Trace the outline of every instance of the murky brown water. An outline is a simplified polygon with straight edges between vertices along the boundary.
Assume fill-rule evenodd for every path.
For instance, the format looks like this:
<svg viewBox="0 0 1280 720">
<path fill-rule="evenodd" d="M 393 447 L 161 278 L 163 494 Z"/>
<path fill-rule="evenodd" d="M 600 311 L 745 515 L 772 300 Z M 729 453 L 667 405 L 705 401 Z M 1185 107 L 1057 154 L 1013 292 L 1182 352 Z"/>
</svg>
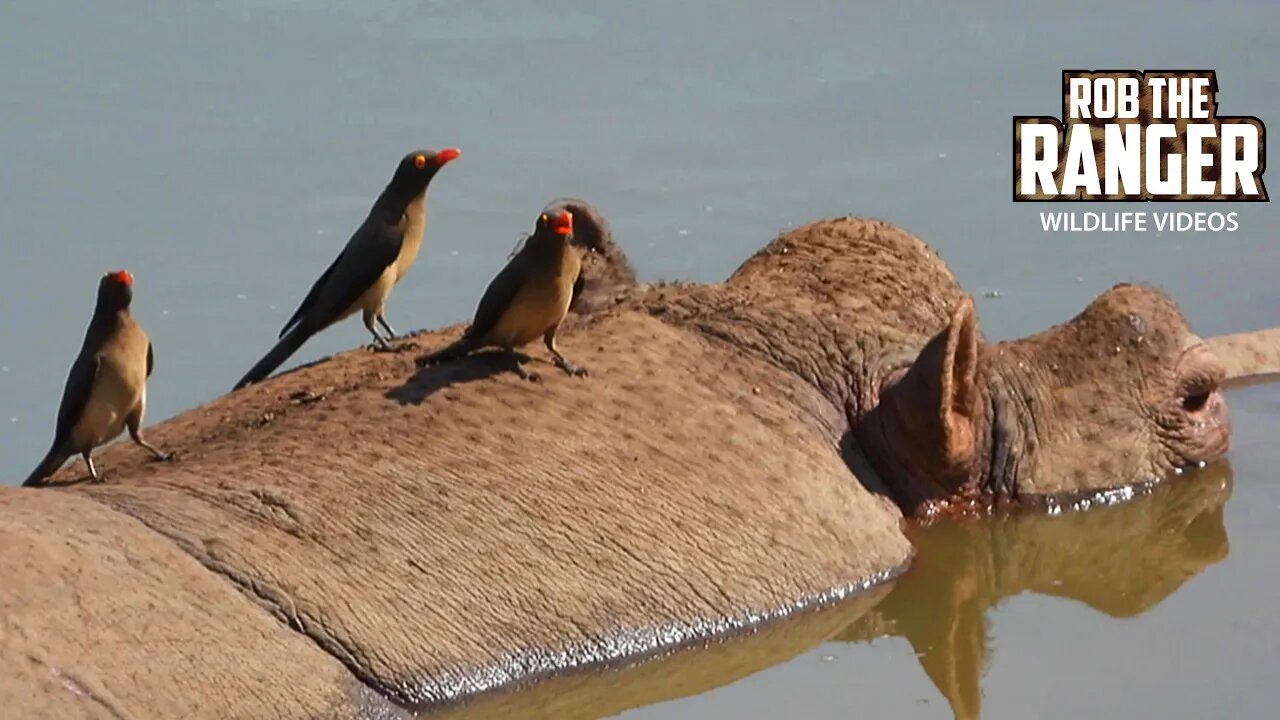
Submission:
<svg viewBox="0 0 1280 720">
<path fill-rule="evenodd" d="M 976 298 L 983 331 L 994 340 L 1021 335 L 1065 319 L 1116 281 L 1147 280 L 1177 297 L 1196 330 L 1206 335 L 1280 323 L 1280 203 L 1242 207 L 1236 234 L 1044 234 L 1034 207 L 1010 202 L 1011 116 L 1057 112 L 1060 71 L 1066 67 L 1211 68 L 1218 70 L 1221 109 L 1279 123 L 1280 2 L 1248 0 L 1227 7 L 1114 1 L 1034 4 L 649 2 L 645 3 L 359 3 L 234 0 L 223 3 L 0 3 L 0 482 L 17 483 L 45 450 L 67 366 L 80 342 L 99 274 L 124 265 L 137 276 L 136 314 L 155 342 L 157 367 L 148 391 L 151 423 L 224 393 L 267 346 L 299 299 L 348 236 L 403 151 L 418 146 L 458 145 L 464 153 L 433 185 L 426 245 L 413 272 L 396 290 L 387 313 L 398 330 L 441 325 L 467 318 L 478 294 L 547 199 L 576 193 L 600 205 L 643 279 L 719 280 L 780 229 L 851 211 L 899 222 L 936 246 Z M 1259 385 L 1230 395 L 1236 418 L 1230 501 L 1221 509 L 1226 466 L 1088 517 L 1009 520 L 923 532 L 918 567 L 871 616 L 889 634 L 863 643 L 821 639 L 858 635 L 836 612 L 769 632 L 758 649 L 723 648 L 661 666 L 568 683 L 504 705 L 560 708 L 561 717 L 622 713 L 625 718 L 949 717 L 949 698 L 988 717 L 1280 717 L 1280 586 L 1275 553 L 1280 546 L 1280 390 Z M 367 340 L 354 320 L 314 339 L 294 360 L 300 364 Z"/>
</svg>

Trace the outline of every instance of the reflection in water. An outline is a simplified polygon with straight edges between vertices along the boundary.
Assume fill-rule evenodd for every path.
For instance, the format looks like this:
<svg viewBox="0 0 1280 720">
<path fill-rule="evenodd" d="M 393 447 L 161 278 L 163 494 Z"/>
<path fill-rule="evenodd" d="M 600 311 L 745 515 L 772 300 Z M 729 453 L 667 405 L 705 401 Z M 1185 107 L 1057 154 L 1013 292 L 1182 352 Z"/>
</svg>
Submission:
<svg viewBox="0 0 1280 720">
<path fill-rule="evenodd" d="M 1055 515 L 1028 513 L 907 528 L 919 552 L 910 570 L 896 581 L 838 606 L 773 622 L 752 634 L 623 669 L 567 675 L 547 681 L 521 692 L 495 694 L 428 717 L 458 720 L 475 718 L 593 720 L 642 706 L 705 692 L 788 660 L 827 641 L 860 642 L 883 636 L 902 636 L 912 645 L 923 669 L 961 719 L 979 717 L 981 678 L 993 652 L 987 633 L 986 611 L 1007 597 L 1027 592 L 1078 600 L 1112 617 L 1132 617 L 1151 609 L 1229 551 L 1222 510 L 1231 490 L 1231 469 L 1225 461 L 1162 484 L 1126 503 Z"/>
<path fill-rule="evenodd" d="M 863 641 L 886 635 L 904 637 L 913 647 L 925 672 L 951 705 L 956 718 L 979 718 L 981 678 L 993 652 L 988 641 L 986 611 L 1008 597 L 1027 592 L 1077 600 L 1112 617 L 1134 617 L 1156 606 L 1208 566 L 1225 558 L 1229 551 L 1222 510 L 1231 488 L 1231 469 L 1225 461 L 1161 485 L 1127 503 L 1058 515 L 1022 514 L 907 529 L 920 554 L 884 602 L 833 639 L 840 641 Z"/>
</svg>

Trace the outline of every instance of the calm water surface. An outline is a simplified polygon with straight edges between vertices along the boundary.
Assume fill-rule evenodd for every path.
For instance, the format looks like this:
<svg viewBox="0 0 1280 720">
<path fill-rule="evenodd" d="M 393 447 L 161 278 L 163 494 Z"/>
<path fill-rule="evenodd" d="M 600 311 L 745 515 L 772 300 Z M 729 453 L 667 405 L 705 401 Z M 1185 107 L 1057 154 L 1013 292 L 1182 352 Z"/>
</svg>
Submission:
<svg viewBox="0 0 1280 720">
<path fill-rule="evenodd" d="M 1156 16 L 1142 3 L 900 4 L 866 8 L 847 3 L 306 3 L 266 0 L 218 3 L 5 3 L 0 8 L 0 426 L 0 482 L 17 483 L 45 451 L 67 367 L 78 347 L 100 273 L 124 265 L 136 274 L 136 315 L 153 337 L 158 367 L 149 388 L 149 423 L 222 394 L 265 349 L 308 287 L 341 247 L 404 151 L 458 145 L 464 154 L 433 183 L 427 243 L 418 265 L 392 297 L 388 315 L 400 331 L 468 318 L 482 289 L 547 199 L 568 193 L 587 197 L 604 211 L 644 279 L 719 280 L 778 231 L 823 216 L 857 212 L 897 221 L 936 246 L 977 300 L 983 330 L 992 340 L 1017 336 L 1065 319 L 1116 281 L 1151 281 L 1175 296 L 1202 335 L 1280 323 L 1280 212 L 1275 204 L 1238 207 L 1241 231 L 1231 234 L 1043 234 L 1034 207 L 1010 203 L 1010 116 L 1057 112 L 1059 73 L 1063 67 L 1216 68 L 1223 111 L 1280 123 L 1280 6 L 1271 0 L 1212 7 L 1178 1 Z M 941 716 L 981 706 L 982 717 L 1275 717 L 1280 696 L 1280 587 L 1274 554 L 1280 546 L 1279 388 L 1257 385 L 1231 394 L 1237 433 L 1230 460 L 1128 505 L 1070 518 L 1024 518 L 923 532 L 919 565 L 876 609 L 852 626 L 835 612 L 748 644 L 683 660 L 683 668 L 604 676 L 555 697 L 583 700 L 582 718 L 621 713 L 627 718 Z M 364 329 L 353 320 L 314 339 L 293 360 L 301 363 L 366 341 Z M 512 717 L 536 715 L 546 693 L 511 701 Z"/>
</svg>

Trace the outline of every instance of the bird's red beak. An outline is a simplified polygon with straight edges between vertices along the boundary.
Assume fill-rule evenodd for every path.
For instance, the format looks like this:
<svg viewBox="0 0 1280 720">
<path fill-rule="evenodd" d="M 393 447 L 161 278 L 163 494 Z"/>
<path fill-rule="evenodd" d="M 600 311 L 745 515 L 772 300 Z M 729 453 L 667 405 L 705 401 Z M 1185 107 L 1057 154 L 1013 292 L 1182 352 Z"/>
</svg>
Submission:
<svg viewBox="0 0 1280 720">
<path fill-rule="evenodd" d="M 437 159 L 438 165 L 442 166 L 447 163 L 456 159 L 461 155 L 460 150 L 456 148 L 445 148 L 437 153 Z"/>
<path fill-rule="evenodd" d="M 572 214 L 568 211 L 563 211 L 553 217 L 551 226 L 554 233 L 558 235 L 565 236 L 571 234 L 573 229 Z"/>
<path fill-rule="evenodd" d="M 127 287 L 132 285 L 133 277 L 127 270 L 122 269 L 113 273 L 109 274 L 110 279 L 114 282 Z"/>
</svg>

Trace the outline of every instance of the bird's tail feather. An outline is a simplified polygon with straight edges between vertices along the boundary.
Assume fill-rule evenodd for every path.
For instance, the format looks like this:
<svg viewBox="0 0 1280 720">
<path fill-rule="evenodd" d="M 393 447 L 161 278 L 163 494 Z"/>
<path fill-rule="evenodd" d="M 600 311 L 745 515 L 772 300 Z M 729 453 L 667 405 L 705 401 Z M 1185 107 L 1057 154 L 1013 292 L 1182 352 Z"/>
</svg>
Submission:
<svg viewBox="0 0 1280 720">
<path fill-rule="evenodd" d="M 40 463 L 22 483 L 22 487 L 35 487 L 43 484 L 45 479 L 61 467 L 71 455 L 59 451 L 53 447 Z"/>
<path fill-rule="evenodd" d="M 300 324 L 296 326 L 282 337 L 272 349 L 255 364 L 235 386 L 232 390 L 237 390 L 250 384 L 255 383 L 265 378 L 283 363 L 307 341 L 313 333 Z"/>
</svg>

